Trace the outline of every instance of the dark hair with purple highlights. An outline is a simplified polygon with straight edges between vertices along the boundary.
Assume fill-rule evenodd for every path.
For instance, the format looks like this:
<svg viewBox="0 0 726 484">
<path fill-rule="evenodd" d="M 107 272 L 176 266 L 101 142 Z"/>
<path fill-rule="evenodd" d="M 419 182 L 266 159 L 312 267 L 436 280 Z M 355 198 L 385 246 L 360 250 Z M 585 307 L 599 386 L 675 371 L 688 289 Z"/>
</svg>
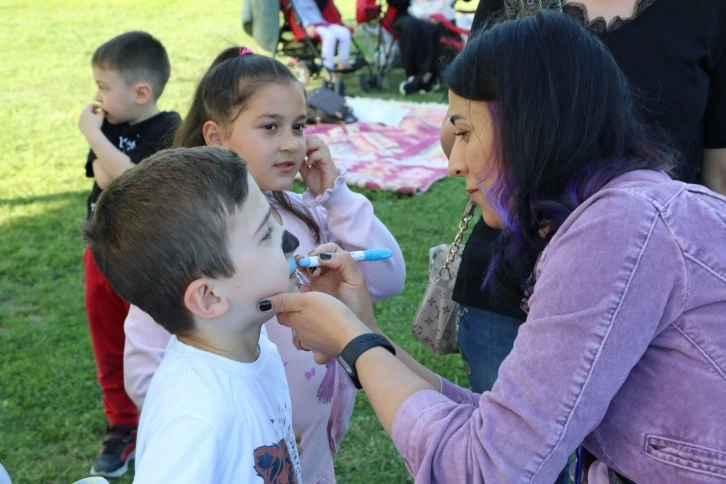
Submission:
<svg viewBox="0 0 726 484">
<path fill-rule="evenodd" d="M 532 273 L 538 256 L 566 219 L 576 208 L 614 178 L 634 170 L 670 170 L 675 156 L 663 144 L 657 143 L 640 120 L 629 85 L 607 48 L 594 36 L 574 20 L 563 14 L 543 10 L 515 20 L 504 21 L 480 31 L 446 69 L 442 79 L 452 92 L 467 100 L 488 102 L 494 126 L 494 144 L 501 177 L 487 195 L 493 207 L 503 219 L 504 231 L 492 249 L 492 260 L 484 279 L 484 286 L 499 296 L 519 301 L 534 284 Z"/>
</svg>

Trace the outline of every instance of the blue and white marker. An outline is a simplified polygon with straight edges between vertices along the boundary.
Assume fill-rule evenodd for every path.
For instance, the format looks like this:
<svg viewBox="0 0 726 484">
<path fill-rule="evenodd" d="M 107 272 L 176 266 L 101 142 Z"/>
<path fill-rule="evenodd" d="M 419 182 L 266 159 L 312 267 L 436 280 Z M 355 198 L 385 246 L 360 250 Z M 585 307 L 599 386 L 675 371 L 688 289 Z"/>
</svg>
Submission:
<svg viewBox="0 0 726 484">
<path fill-rule="evenodd" d="M 294 257 L 290 256 L 288 260 L 290 275 L 294 275 L 298 281 L 302 285 L 309 286 L 310 284 L 308 280 L 301 274 L 299 270 L 297 270 L 297 265 Z"/>
<path fill-rule="evenodd" d="M 357 262 L 362 261 L 378 261 L 388 259 L 392 257 L 393 251 L 389 249 L 369 249 L 362 251 L 356 251 L 350 252 L 352 259 Z M 298 261 L 298 265 L 303 268 L 320 267 L 321 264 L 318 256 L 304 258 Z"/>
</svg>

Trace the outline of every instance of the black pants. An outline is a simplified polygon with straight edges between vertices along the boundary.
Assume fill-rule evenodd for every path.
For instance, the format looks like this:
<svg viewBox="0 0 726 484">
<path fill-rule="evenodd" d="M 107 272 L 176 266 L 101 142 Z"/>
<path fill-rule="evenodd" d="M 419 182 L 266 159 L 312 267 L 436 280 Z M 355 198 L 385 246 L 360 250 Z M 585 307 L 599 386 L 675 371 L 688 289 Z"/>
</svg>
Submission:
<svg viewBox="0 0 726 484">
<path fill-rule="evenodd" d="M 399 14 L 393 22 L 393 26 L 401 35 L 399 42 L 403 66 L 407 77 L 414 76 L 421 76 L 428 73 L 436 75 L 439 71 L 438 58 L 440 51 L 440 41 L 442 33 L 442 27 L 434 23 L 418 19 L 406 14 Z"/>
</svg>

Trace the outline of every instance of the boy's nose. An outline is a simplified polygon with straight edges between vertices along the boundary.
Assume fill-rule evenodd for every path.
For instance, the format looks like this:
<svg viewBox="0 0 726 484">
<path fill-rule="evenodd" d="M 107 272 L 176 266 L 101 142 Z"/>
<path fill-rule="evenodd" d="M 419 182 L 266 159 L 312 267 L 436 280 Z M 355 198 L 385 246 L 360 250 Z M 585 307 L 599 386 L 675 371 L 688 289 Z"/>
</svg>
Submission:
<svg viewBox="0 0 726 484">
<path fill-rule="evenodd" d="M 285 230 L 282 237 L 282 249 L 285 254 L 292 254 L 299 246 L 299 240 L 292 234 L 286 230 Z"/>
<path fill-rule="evenodd" d="M 100 103 L 102 100 L 100 91 L 97 91 L 94 99 L 95 101 Z"/>
</svg>

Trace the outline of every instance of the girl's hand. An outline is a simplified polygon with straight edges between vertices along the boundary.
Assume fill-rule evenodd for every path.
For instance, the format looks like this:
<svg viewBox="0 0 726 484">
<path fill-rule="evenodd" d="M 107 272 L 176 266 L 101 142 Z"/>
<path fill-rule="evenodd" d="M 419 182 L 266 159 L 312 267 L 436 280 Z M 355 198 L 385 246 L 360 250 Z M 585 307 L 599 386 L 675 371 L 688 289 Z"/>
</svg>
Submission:
<svg viewBox="0 0 726 484">
<path fill-rule="evenodd" d="M 327 190 L 333 188 L 336 179 L 339 175 L 339 172 L 333 161 L 329 150 L 326 144 L 317 136 L 306 136 L 306 152 L 307 158 L 300 169 L 300 173 L 304 181 L 313 194 L 317 196 L 321 195 Z"/>
</svg>

